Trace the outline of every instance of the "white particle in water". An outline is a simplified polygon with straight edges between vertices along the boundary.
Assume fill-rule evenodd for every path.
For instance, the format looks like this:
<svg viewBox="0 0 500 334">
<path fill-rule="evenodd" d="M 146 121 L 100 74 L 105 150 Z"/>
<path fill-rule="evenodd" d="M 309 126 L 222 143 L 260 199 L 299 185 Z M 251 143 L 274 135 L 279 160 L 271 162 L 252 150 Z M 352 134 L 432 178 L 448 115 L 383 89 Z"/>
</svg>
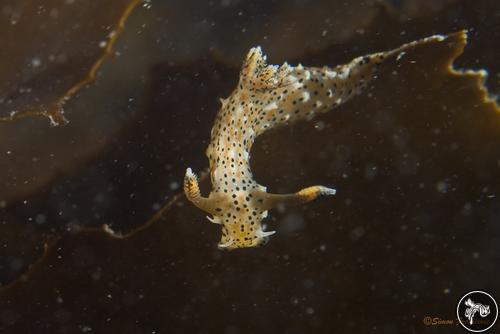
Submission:
<svg viewBox="0 0 500 334">
<path fill-rule="evenodd" d="M 35 222 L 38 224 L 44 224 L 46 221 L 46 216 L 42 214 L 37 214 L 35 218 Z"/>
<path fill-rule="evenodd" d="M 89 326 L 82 326 L 80 327 L 82 332 L 83 333 L 87 333 L 92 331 L 92 328 Z"/>
<path fill-rule="evenodd" d="M 325 127 L 326 125 L 324 121 L 318 121 L 314 126 L 315 130 L 320 131 L 322 131 Z"/>
<path fill-rule="evenodd" d="M 177 190 L 179 187 L 180 186 L 178 182 L 174 181 L 170 183 L 169 186 L 170 190 Z"/>
<path fill-rule="evenodd" d="M 444 181 L 439 181 L 436 185 L 436 189 L 439 193 L 443 193 L 444 194 L 448 192 L 448 189 L 449 187 L 446 181 L 442 180 Z"/>
<path fill-rule="evenodd" d="M 59 16 L 59 12 L 57 8 L 52 8 L 49 13 L 50 18 L 55 19 L 57 19 Z"/>
<path fill-rule="evenodd" d="M 42 63 L 40 58 L 36 57 L 34 57 L 31 61 L 31 66 L 34 68 L 36 68 L 40 66 L 41 64 Z"/>
<path fill-rule="evenodd" d="M 365 233 L 365 229 L 361 226 L 359 226 L 355 228 L 350 232 L 350 239 L 354 241 L 356 241 L 360 239 Z"/>
</svg>

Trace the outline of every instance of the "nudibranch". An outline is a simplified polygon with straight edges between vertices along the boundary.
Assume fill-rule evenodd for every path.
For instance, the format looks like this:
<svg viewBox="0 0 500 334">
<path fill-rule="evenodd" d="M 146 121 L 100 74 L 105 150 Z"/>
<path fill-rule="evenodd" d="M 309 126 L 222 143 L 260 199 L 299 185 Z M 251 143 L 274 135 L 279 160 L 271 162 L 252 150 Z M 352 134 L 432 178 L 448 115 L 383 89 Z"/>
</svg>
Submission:
<svg viewBox="0 0 500 334">
<path fill-rule="evenodd" d="M 266 58 L 260 47 L 253 47 L 248 53 L 240 72 L 240 77 L 237 87 L 227 99 L 221 99 L 222 106 L 217 115 L 211 133 L 211 139 L 206 152 L 209 161 L 212 189 L 208 197 L 203 197 L 200 193 L 197 178 L 190 168 L 187 168 L 184 180 L 184 191 L 189 201 L 211 215 L 207 217 L 210 222 L 222 225 L 222 237 L 218 245 L 220 249 L 229 249 L 259 246 L 276 231 L 263 231 L 262 220 L 268 216 L 268 210 L 276 207 L 281 204 L 288 205 L 309 202 L 321 196 L 335 195 L 336 190 L 328 187 L 317 185 L 305 188 L 295 193 L 285 194 L 269 194 L 266 187 L 259 184 L 254 180 L 250 166 L 250 152 L 255 139 L 264 132 L 303 119 L 309 120 L 317 114 L 324 113 L 345 102 L 355 95 L 360 93 L 376 75 L 376 70 L 379 65 L 390 60 L 395 61 L 404 55 L 405 51 L 417 44 L 444 40 L 443 36 L 437 35 L 406 44 L 394 50 L 376 53 L 356 58 L 349 63 L 332 68 L 328 67 L 316 67 L 292 66 L 286 63 L 279 66 L 266 64 Z"/>
</svg>

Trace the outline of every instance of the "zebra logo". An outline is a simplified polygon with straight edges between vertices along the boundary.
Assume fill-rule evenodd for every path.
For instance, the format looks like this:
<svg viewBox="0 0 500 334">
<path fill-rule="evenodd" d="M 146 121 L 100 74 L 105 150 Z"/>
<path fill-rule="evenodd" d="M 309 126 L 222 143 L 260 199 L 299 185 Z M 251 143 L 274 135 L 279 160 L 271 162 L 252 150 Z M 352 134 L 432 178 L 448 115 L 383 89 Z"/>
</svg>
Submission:
<svg viewBox="0 0 500 334">
<path fill-rule="evenodd" d="M 498 307 L 494 298 L 489 294 L 483 291 L 471 291 L 461 298 L 457 306 L 457 316 L 458 320 L 463 327 L 472 332 L 483 332 L 493 327 L 497 319 L 498 313 Z"/>
</svg>

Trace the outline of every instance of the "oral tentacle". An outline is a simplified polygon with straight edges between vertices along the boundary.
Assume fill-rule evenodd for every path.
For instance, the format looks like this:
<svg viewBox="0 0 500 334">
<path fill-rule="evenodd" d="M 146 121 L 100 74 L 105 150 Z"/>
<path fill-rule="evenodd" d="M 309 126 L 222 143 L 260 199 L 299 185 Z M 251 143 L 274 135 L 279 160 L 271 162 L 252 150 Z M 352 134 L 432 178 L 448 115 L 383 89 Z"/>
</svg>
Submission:
<svg viewBox="0 0 500 334">
<path fill-rule="evenodd" d="M 225 243 L 219 243 L 218 246 L 219 249 L 224 249 L 228 248 L 234 243 L 234 239 L 232 238 L 231 238 Z"/>
</svg>

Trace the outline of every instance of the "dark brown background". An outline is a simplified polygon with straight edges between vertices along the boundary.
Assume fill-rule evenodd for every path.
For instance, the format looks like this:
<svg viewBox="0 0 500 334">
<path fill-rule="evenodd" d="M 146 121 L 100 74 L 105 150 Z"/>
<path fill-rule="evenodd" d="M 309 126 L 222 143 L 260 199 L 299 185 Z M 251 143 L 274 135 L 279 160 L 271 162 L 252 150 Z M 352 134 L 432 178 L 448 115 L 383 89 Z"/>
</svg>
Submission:
<svg viewBox="0 0 500 334">
<path fill-rule="evenodd" d="M 424 316 L 454 319 L 457 300 L 468 290 L 483 289 L 499 298 L 500 151 L 500 116 L 493 103 L 485 103 L 476 75 L 451 75 L 444 66 L 456 53 L 452 47 L 425 48 L 403 58 L 401 64 L 385 68 L 370 90 L 324 117 L 264 135 L 254 147 L 252 163 L 257 180 L 274 192 L 289 192 L 315 183 L 336 186 L 338 195 L 300 207 L 271 212 L 270 225 L 279 232 L 263 248 L 218 252 L 219 228 L 207 222 L 203 214 L 179 197 L 158 222 L 122 240 L 91 229 L 106 224 L 123 235 L 142 225 L 177 193 L 186 166 L 200 172 L 208 166 L 204 152 L 220 98 L 228 95 L 236 83 L 240 60 L 251 45 L 262 45 L 272 63 L 288 62 L 309 65 L 335 65 L 366 53 L 389 49 L 423 36 L 469 29 L 469 44 L 454 66 L 488 70 L 487 88 L 492 95 L 500 91 L 498 72 L 500 8 L 496 1 L 409 1 L 370 2 L 366 1 L 281 1 L 153 2 L 136 7 L 115 47 L 116 55 L 99 70 L 98 80 L 80 92 L 64 106 L 70 124 L 53 128 L 45 118 L 29 118 L 1 123 L 0 279 L 5 286 L 0 292 L 0 329 L 6 333 L 110 333 L 238 333 L 261 332 L 449 333 L 462 330 L 446 326 L 424 326 Z M 116 12 L 92 3 L 75 1 L 71 6 L 88 6 L 86 13 L 69 20 L 62 8 L 57 17 L 51 9 L 69 4 L 57 0 L 45 5 L 45 16 L 32 12 L 40 21 L 19 18 L 21 24 L 38 26 L 44 20 L 59 20 L 55 28 L 69 31 L 80 20 L 89 33 L 73 35 L 54 34 L 43 37 L 47 48 L 37 53 L 42 65 L 21 75 L 0 72 L 12 84 L 1 86 L 1 115 L 10 112 L 9 98 L 20 106 L 41 107 L 39 96 L 50 101 L 61 94 L 46 83 L 77 78 L 99 54 L 99 45 L 124 9 L 124 2 L 107 2 Z M 4 34 L 27 46 L 34 41 L 14 25 L 6 25 Z M 35 49 L 21 46 L 10 56 L 28 64 Z M 72 50 L 64 62 L 50 61 L 50 55 Z M 29 86 L 35 94 L 12 94 L 20 88 Z M 13 13 L 2 0 L 0 7 L 5 18 Z"/>
</svg>

